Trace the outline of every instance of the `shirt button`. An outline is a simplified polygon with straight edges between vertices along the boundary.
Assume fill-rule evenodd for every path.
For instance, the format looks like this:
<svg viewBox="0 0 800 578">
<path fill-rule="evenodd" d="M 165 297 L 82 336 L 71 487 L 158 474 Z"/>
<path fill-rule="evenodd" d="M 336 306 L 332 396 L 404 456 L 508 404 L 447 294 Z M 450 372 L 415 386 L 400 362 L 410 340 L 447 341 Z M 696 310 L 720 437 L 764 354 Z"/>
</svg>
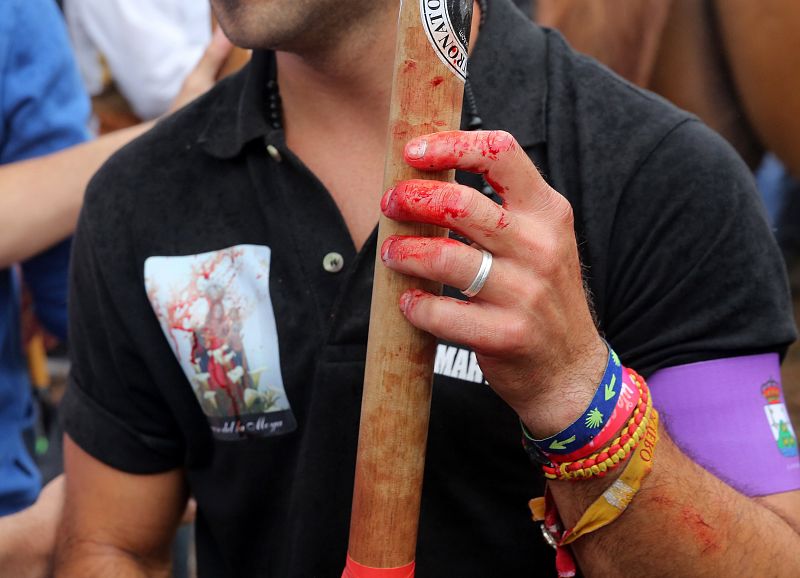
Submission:
<svg viewBox="0 0 800 578">
<path fill-rule="evenodd" d="M 324 270 L 330 273 L 338 273 L 343 269 L 344 265 L 344 259 L 342 255 L 336 252 L 331 252 L 324 256 L 323 261 L 323 266 Z"/>
<path fill-rule="evenodd" d="M 267 144 L 266 148 L 268 155 L 275 161 L 279 163 L 283 160 L 279 150 L 272 144 Z"/>
</svg>

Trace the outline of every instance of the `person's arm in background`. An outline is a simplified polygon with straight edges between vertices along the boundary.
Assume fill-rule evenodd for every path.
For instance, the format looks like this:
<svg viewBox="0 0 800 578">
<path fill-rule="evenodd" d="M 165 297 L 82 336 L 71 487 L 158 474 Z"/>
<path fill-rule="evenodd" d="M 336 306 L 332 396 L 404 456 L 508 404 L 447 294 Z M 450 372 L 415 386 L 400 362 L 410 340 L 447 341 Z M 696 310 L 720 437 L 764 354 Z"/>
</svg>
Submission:
<svg viewBox="0 0 800 578">
<path fill-rule="evenodd" d="M 145 123 L 51 155 L 0 167 L 0 261 L 6 265 L 38 253 L 73 232 L 88 180 L 105 160 L 119 148 L 149 128 L 153 123 Z M 60 481 L 45 488 L 36 504 L 14 515 L 0 518 L 0 578 L 44 578 L 51 575 L 51 564 L 55 546 L 56 530 L 61 514 L 63 499 L 63 485 Z M 221 33 L 215 37 L 204 57 L 186 81 L 183 90 L 172 108 L 177 109 L 204 92 L 213 85 L 219 69 L 230 51 L 230 44 Z M 26 272 L 30 277 L 38 266 L 46 271 L 47 259 L 66 259 L 64 243 L 26 263 Z M 58 298 L 60 290 L 33 282 L 31 290 L 42 294 L 35 298 L 38 314 L 42 313 L 41 305 Z M 46 322 L 50 330 L 64 324 L 56 312 Z M 150 484 L 136 478 L 139 488 L 150 488 Z M 137 505 L 137 510 L 144 513 L 146 502 Z M 120 489 L 122 482 L 115 482 L 114 488 Z"/>
<path fill-rule="evenodd" d="M 9 242 L 9 234 L 24 239 L 43 236 L 49 241 L 41 250 L 67 236 L 51 238 L 47 233 L 55 223 L 45 220 L 35 223 L 27 223 L 23 215 L 33 210 L 47 214 L 55 207 L 61 209 L 55 199 L 47 198 L 40 204 L 5 171 L 5 166 L 11 166 L 79 144 L 90 137 L 87 127 L 90 113 L 90 104 L 82 85 L 71 50 L 62 18 L 53 4 L 38 0 L 29 3 L 13 2 L 5 7 L 0 34 L 9 39 L 0 50 L 0 169 L 0 197 L 3 201 L 0 243 L 4 251 L 15 248 Z M 0 259 L 0 267 L 6 268 L 20 259 Z M 6 194 L 8 186 L 15 186 L 21 194 L 16 196 Z"/>
<path fill-rule="evenodd" d="M 152 119 L 166 112 L 179 90 L 182 81 L 198 62 L 211 36 L 211 18 L 209 2 L 201 0 L 192 3 L 162 2 L 158 0 L 68 0 L 65 4 L 65 11 L 71 30 L 78 27 L 103 57 L 119 90 L 130 104 L 134 113 L 141 119 Z"/>
<path fill-rule="evenodd" d="M 113 152 L 149 128 L 152 123 L 144 123 L 53 154 L 0 167 L 0 267 L 5 267 L 33 256 L 67 237 L 74 229 L 86 185 L 93 174 Z"/>
<path fill-rule="evenodd" d="M 52 521 L 59 518 L 63 506 L 64 484 L 64 476 L 58 476 L 43 489 L 34 505 L 24 511 L 8 516 L 0 517 L 0 578 L 39 578 L 50 575 L 52 570 L 52 545 L 55 540 L 57 526 Z M 20 556 L 20 552 L 24 552 L 25 556 Z"/>
<path fill-rule="evenodd" d="M 149 122 L 103 136 L 93 141 L 42 157 L 0 166 L 0 268 L 33 256 L 67 237 L 74 229 L 86 186 L 90 178 L 111 154 L 150 128 L 153 123 Z M 232 47 L 223 35 L 217 34 L 200 62 L 185 81 L 184 86 L 173 106 L 173 111 L 212 87 L 217 73 Z"/>
</svg>

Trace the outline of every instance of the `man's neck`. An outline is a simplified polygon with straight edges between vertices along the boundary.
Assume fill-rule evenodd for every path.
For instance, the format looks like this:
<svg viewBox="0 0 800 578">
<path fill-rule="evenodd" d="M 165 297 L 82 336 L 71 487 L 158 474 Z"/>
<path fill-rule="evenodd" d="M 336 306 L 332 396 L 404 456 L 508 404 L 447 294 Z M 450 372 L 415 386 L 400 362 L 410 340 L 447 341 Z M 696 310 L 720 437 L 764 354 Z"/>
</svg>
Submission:
<svg viewBox="0 0 800 578">
<path fill-rule="evenodd" d="M 305 134 L 306 129 L 313 129 L 317 134 L 340 130 L 344 127 L 366 138 L 375 138 L 384 134 L 388 119 L 388 105 L 391 86 L 396 34 L 396 11 L 387 9 L 375 14 L 372 22 L 354 26 L 347 34 L 339 35 L 334 44 L 301 53 L 277 52 L 278 82 L 282 96 L 287 139 L 291 142 L 293 134 Z"/>
<path fill-rule="evenodd" d="M 277 52 L 278 80 L 282 98 L 284 126 L 287 144 L 327 188 L 340 210 L 357 249 L 363 245 L 378 218 L 387 140 L 390 95 L 395 55 L 397 10 L 385 7 L 375 13 L 368 25 L 356 23 L 322 49 L 291 52 Z M 476 35 L 479 15 L 476 9 L 473 30 L 473 40 Z"/>
<path fill-rule="evenodd" d="M 370 17 L 353 24 L 346 33 L 337 34 L 330 44 L 313 47 L 301 52 L 277 52 L 278 82 L 283 100 L 284 121 L 287 131 L 287 140 L 291 143 L 293 133 L 303 134 L 307 128 L 323 133 L 339 130 L 343 127 L 365 138 L 383 138 L 388 121 L 389 95 L 391 88 L 397 29 L 397 5 L 373 11 Z M 476 0 L 471 35 L 472 46 L 477 39 L 480 11 Z"/>
</svg>

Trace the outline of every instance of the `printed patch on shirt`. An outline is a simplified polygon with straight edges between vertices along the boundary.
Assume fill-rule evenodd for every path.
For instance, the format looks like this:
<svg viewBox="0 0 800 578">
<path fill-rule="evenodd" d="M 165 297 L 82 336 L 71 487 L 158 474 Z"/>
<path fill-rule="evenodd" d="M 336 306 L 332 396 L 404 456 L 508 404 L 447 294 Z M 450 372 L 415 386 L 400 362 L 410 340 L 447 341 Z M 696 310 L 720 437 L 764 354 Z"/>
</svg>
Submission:
<svg viewBox="0 0 800 578">
<path fill-rule="evenodd" d="M 780 385 L 775 381 L 771 379 L 761 386 L 761 392 L 767 402 L 764 409 L 779 451 L 786 457 L 798 457 L 798 451 L 797 438 L 794 431 L 785 405 L 782 401 Z"/>
<path fill-rule="evenodd" d="M 216 438 L 228 440 L 279 435 L 295 430 L 297 425 L 288 400 L 281 375 L 277 329 L 269 289 L 271 250 L 266 246 L 240 245 L 226 249 L 190 256 L 149 257 L 145 263 L 145 284 L 148 297 L 165 335 L 195 394 Z"/>
</svg>

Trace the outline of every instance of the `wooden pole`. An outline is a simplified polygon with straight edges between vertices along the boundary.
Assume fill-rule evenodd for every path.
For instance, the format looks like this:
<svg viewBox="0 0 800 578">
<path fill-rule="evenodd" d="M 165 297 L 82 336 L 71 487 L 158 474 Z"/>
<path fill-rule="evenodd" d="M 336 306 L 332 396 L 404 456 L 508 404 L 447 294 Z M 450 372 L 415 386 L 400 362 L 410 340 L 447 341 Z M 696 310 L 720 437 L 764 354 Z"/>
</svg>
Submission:
<svg viewBox="0 0 800 578">
<path fill-rule="evenodd" d="M 413 287 L 440 294 L 441 285 L 392 272 L 382 264 L 379 250 L 376 262 L 351 522 L 347 576 L 360 576 L 357 567 L 388 569 L 408 568 L 414 561 L 430 407 L 435 338 L 409 324 L 399 310 L 399 297 Z M 423 173 L 409 167 L 403 160 L 404 144 L 414 137 L 439 131 L 458 129 L 460 123 L 468 40 L 472 11 L 472 0 L 401 0 L 384 185 L 385 190 L 402 180 L 415 179 L 453 180 L 454 172 Z M 389 235 L 444 236 L 447 230 L 428 225 L 393 222 L 382 216 L 379 225 L 378 248 Z"/>
</svg>

